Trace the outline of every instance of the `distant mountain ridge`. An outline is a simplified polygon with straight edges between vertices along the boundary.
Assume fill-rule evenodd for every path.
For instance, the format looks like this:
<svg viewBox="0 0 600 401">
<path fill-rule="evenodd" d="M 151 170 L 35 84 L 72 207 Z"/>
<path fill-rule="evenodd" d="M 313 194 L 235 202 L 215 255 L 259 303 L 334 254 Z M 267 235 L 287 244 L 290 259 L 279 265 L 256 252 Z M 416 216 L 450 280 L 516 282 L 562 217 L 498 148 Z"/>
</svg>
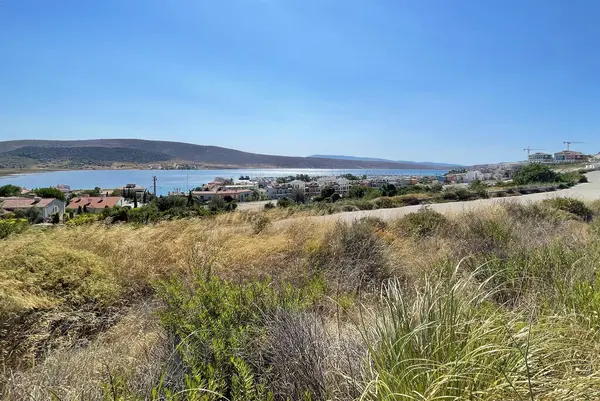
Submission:
<svg viewBox="0 0 600 401">
<path fill-rule="evenodd" d="M 17 140 L 0 142 L 0 167 L 4 159 L 15 158 L 47 165 L 57 161 L 72 162 L 77 165 L 87 161 L 92 164 L 99 160 L 110 162 L 124 162 L 146 164 L 156 162 L 188 163 L 201 168 L 310 168 L 333 169 L 432 169 L 437 168 L 427 163 L 398 162 L 382 160 L 369 160 L 314 157 L 296 157 L 258 154 L 220 147 L 177 142 L 131 139 L 91 139 L 89 140 Z"/>
<path fill-rule="evenodd" d="M 461 165 L 457 164 L 442 163 L 432 162 L 418 162 L 412 161 L 394 160 L 379 158 L 361 157 L 338 155 L 311 155 L 307 157 L 316 158 L 334 159 L 341 160 L 364 161 L 380 162 L 403 163 L 403 164 L 424 165 L 430 166 L 430 168 L 438 168 L 443 169 L 455 167 L 462 167 Z"/>
</svg>

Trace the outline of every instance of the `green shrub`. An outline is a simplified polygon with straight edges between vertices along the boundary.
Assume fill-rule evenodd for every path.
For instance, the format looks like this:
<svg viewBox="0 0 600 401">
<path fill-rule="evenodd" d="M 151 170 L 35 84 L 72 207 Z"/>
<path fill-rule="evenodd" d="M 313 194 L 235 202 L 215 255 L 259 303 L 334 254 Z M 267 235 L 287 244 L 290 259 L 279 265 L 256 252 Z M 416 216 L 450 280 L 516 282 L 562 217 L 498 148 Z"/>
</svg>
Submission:
<svg viewBox="0 0 600 401">
<path fill-rule="evenodd" d="M 293 203 L 294 202 L 286 197 L 283 197 L 277 201 L 277 206 L 281 208 L 287 208 L 291 206 L 292 206 Z"/>
<path fill-rule="evenodd" d="M 536 183 L 552 183 L 561 181 L 561 176 L 549 167 L 545 165 L 536 163 L 532 163 L 522 166 L 513 176 L 513 182 L 518 185 L 522 185 Z"/>
<path fill-rule="evenodd" d="M 373 201 L 373 203 L 376 209 L 394 208 L 398 206 L 399 205 L 395 202 L 393 198 L 384 196 L 377 199 Z"/>
<path fill-rule="evenodd" d="M 426 237 L 435 234 L 438 230 L 443 229 L 448 226 L 449 222 L 445 216 L 433 210 L 429 207 L 423 207 L 417 212 L 408 214 L 397 221 L 396 226 L 402 231 L 410 235 L 414 235 L 420 237 Z"/>
<path fill-rule="evenodd" d="M 583 202 L 577 199 L 571 198 L 554 198 L 542 201 L 547 205 L 553 208 L 567 212 L 579 217 L 580 218 L 585 221 L 590 221 L 593 217 L 593 211 Z"/>
<path fill-rule="evenodd" d="M 268 209 L 272 209 L 276 207 L 272 202 L 269 202 L 264 205 L 264 208 L 268 210 Z"/>
<path fill-rule="evenodd" d="M 182 341 L 177 348 L 186 369 L 189 373 L 186 377 L 186 399 L 204 399 L 205 389 L 222 396 L 209 399 L 219 399 L 259 401 L 273 399 L 269 386 L 279 378 L 269 377 L 264 355 L 265 343 L 267 339 L 266 324 L 270 317 L 281 311 L 299 311 L 308 307 L 321 297 L 322 287 L 317 282 L 302 288 L 284 284 L 277 285 L 269 281 L 236 283 L 205 275 L 209 272 L 200 272 L 191 288 L 180 281 L 162 282 L 157 287 L 158 297 L 164 301 L 166 306 L 160 314 L 161 320 L 167 329 Z M 157 388 L 155 392 L 169 394 L 169 388 Z"/>
<path fill-rule="evenodd" d="M 0 219 L 0 239 L 5 238 L 12 234 L 16 234 L 24 232 L 29 226 L 28 220 L 24 219 L 13 218 L 11 219 Z"/>
<path fill-rule="evenodd" d="M 98 218 L 102 216 L 101 215 L 91 214 L 80 214 L 75 216 L 64 224 L 71 226 L 76 226 L 88 224 L 98 221 Z"/>
</svg>

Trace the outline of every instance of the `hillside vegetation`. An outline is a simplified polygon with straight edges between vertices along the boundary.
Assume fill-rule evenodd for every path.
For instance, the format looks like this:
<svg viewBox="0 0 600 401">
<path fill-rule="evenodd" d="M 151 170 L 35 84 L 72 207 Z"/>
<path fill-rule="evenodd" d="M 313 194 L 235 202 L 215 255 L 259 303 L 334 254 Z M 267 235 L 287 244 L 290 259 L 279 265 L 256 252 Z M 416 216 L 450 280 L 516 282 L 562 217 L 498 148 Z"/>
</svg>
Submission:
<svg viewBox="0 0 600 401">
<path fill-rule="evenodd" d="M 231 167 L 254 167 L 309 168 L 359 169 L 363 168 L 376 169 L 430 169 L 435 167 L 420 164 L 374 161 L 325 159 L 321 158 L 280 156 L 250 153 L 226 148 L 177 142 L 143 140 L 131 139 L 96 139 L 92 140 L 64 141 L 37 140 L 0 141 L 0 165 L 7 152 L 12 158 L 19 154 L 18 149 L 33 147 L 43 149 L 37 152 L 52 152 L 44 149 L 60 148 L 79 149 L 93 148 L 97 149 L 91 153 L 104 151 L 97 148 L 121 148 L 134 149 L 140 152 L 150 152 L 140 154 L 140 158 L 146 159 L 156 158 L 148 162 L 156 161 L 157 154 L 167 155 L 169 159 L 173 159 L 201 165 Z M 18 152 L 11 156 L 10 152 Z"/>
<path fill-rule="evenodd" d="M 556 199 L 529 205 L 508 203 L 447 218 L 427 208 L 388 223 L 369 218 L 351 223 L 325 223 L 313 220 L 280 220 L 286 210 L 228 213 L 212 217 L 167 221 L 152 225 L 84 225 L 25 230 L 0 241 L 0 337 L 3 365 L 2 395 L 7 400 L 430 400 L 448 399 L 483 400 L 575 400 L 600 398 L 600 280 L 595 273 L 600 262 L 600 202 L 585 204 L 574 199 Z"/>
<path fill-rule="evenodd" d="M 110 166 L 114 162 L 147 163 L 166 161 L 170 159 L 171 157 L 163 153 L 123 147 L 47 147 L 25 146 L 0 155 L 0 159 L 6 155 L 35 160 L 39 162 L 48 163 L 52 163 L 66 161 L 74 165 L 80 164 L 85 165 Z"/>
</svg>

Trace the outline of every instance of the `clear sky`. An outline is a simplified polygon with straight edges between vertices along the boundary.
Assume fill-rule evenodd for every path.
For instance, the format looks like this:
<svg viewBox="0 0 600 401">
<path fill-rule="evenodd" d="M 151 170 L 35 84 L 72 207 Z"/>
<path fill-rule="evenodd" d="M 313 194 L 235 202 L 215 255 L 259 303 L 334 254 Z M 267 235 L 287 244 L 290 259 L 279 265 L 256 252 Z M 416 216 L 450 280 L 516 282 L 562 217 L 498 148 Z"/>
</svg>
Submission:
<svg viewBox="0 0 600 401">
<path fill-rule="evenodd" d="M 592 154 L 600 152 L 600 3 L 596 0 L 117 0 L 0 0 L 0 139 L 49 139 L 136 138 L 172 140 L 229 147 L 254 152 L 288 155 L 335 154 L 468 164 L 523 159 L 526 146 L 557 152 L 565 140 L 586 142 L 572 147 Z"/>
</svg>

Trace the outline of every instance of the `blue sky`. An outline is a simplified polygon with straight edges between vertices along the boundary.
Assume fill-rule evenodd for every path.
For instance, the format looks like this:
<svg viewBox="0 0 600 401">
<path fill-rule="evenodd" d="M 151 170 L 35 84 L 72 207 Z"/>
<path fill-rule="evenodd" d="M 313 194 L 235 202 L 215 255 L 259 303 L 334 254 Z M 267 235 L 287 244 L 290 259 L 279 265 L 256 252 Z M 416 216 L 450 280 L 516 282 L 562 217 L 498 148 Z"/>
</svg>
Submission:
<svg viewBox="0 0 600 401">
<path fill-rule="evenodd" d="M 173 140 L 228 147 L 254 152 L 291 155 L 336 154 L 471 164 L 522 159 L 526 145 L 557 152 L 565 140 L 586 141 L 575 149 L 593 153 L 600 152 L 600 3 L 594 0 L 187 0 L 114 0 L 92 1 L 0 0 L 0 139 L 42 138 L 46 139 L 135 138 Z"/>
</svg>

